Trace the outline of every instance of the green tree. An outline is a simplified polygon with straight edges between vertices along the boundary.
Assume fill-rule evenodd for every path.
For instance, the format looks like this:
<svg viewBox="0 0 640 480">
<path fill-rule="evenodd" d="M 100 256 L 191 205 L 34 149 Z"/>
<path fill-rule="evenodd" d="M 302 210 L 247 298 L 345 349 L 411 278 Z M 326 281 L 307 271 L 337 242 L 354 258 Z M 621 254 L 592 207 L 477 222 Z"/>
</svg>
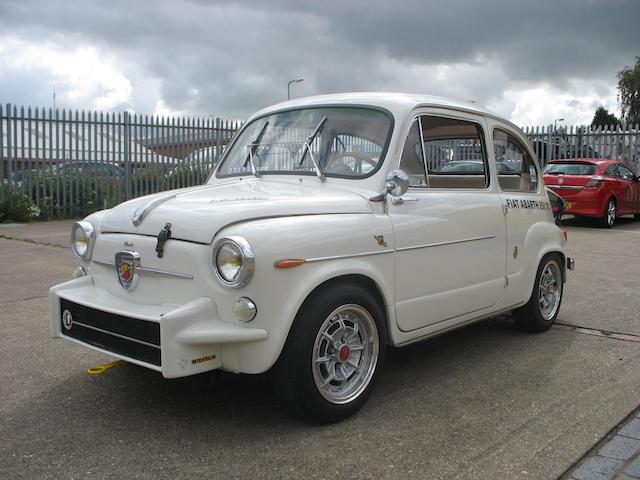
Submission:
<svg viewBox="0 0 640 480">
<path fill-rule="evenodd" d="M 618 83 L 618 100 L 621 104 L 622 118 L 627 124 L 636 124 L 640 123 L 640 57 L 636 57 L 636 62 L 634 67 L 625 67 L 617 73 Z"/>
<path fill-rule="evenodd" d="M 600 106 L 596 111 L 590 126 L 595 127 L 599 126 L 605 128 L 611 126 L 616 126 L 620 124 L 620 120 L 614 114 L 609 112 L 604 106 Z"/>
</svg>

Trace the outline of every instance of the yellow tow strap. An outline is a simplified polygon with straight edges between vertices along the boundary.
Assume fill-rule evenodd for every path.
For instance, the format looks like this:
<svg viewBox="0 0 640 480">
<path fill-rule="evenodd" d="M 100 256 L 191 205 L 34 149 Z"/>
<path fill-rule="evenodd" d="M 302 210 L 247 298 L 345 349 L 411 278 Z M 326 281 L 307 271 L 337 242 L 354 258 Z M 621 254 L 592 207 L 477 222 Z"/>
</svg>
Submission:
<svg viewBox="0 0 640 480">
<path fill-rule="evenodd" d="M 104 373 L 109 369 L 116 367 L 125 363 L 127 363 L 122 360 L 117 360 L 112 362 L 104 364 L 94 366 L 87 369 L 87 373 L 92 376 L 100 375 Z"/>
</svg>

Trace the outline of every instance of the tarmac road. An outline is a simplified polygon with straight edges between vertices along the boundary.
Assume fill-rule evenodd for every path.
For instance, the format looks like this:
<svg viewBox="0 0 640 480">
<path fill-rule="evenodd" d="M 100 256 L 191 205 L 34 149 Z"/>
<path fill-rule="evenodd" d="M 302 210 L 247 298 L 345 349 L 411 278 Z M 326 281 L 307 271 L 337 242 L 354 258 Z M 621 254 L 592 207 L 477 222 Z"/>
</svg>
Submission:
<svg viewBox="0 0 640 480">
<path fill-rule="evenodd" d="M 612 230 L 601 230 L 574 219 L 566 222 L 570 247 L 578 265 L 570 274 L 558 322 L 589 328 L 594 335 L 577 333 L 561 326 L 539 335 L 520 333 L 506 317 L 496 318 L 431 340 L 390 352 L 376 391 L 359 415 L 339 424 L 321 427 L 309 425 L 290 416 L 273 396 L 267 376 L 224 376 L 217 385 L 200 379 L 165 380 L 158 374 L 127 363 L 95 378 L 85 374 L 88 367 L 111 359 L 48 335 L 46 291 L 50 285 L 67 279 L 75 265 L 69 250 L 54 245 L 66 243 L 71 222 L 50 222 L 17 227 L 0 227 L 0 326 L 0 477 L 5 478 L 293 478 L 377 478 L 556 479 L 640 403 L 640 342 L 610 338 L 608 331 L 640 336 L 640 223 L 624 219 Z"/>
</svg>

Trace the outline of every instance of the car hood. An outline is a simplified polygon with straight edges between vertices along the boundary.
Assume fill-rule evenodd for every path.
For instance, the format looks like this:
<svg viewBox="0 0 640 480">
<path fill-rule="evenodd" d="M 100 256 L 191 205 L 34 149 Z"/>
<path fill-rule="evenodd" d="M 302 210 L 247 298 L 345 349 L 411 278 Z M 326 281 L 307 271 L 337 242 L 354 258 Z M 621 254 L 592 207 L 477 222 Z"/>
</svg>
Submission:
<svg viewBox="0 0 640 480">
<path fill-rule="evenodd" d="M 200 186 L 154 194 L 130 200 L 107 211 L 100 224 L 100 230 L 104 233 L 114 232 L 156 236 L 167 223 L 171 223 L 172 238 L 202 243 L 210 243 L 219 230 L 230 224 L 253 219 L 301 215 L 354 213 L 372 213 L 372 208 L 367 199 L 356 193 L 326 186 L 313 187 L 275 181 L 249 180 L 228 184 Z M 134 225 L 133 218 L 143 212 L 144 216 L 138 225 Z"/>
</svg>

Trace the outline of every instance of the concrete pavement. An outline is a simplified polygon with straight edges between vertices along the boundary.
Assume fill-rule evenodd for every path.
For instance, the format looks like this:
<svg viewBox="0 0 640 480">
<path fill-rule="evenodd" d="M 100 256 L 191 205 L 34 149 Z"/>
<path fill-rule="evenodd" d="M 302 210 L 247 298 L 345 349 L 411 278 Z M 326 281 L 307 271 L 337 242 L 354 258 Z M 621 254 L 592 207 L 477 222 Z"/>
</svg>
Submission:
<svg viewBox="0 0 640 480">
<path fill-rule="evenodd" d="M 361 413 L 341 424 L 319 427 L 300 422 L 285 411 L 272 392 L 268 376 L 224 376 L 220 384 L 210 385 L 199 379 L 166 380 L 154 372 L 131 365 L 117 367 L 98 377 L 88 377 L 85 369 L 110 358 L 48 336 L 46 292 L 50 285 L 67 279 L 76 264 L 67 248 L 29 243 L 24 239 L 66 245 L 71 222 L 50 223 L 0 228 L 0 324 L 4 330 L 0 338 L 0 470 L 5 478 L 110 478 L 124 476 L 146 478 L 346 478 L 502 478 L 553 479 L 562 475 L 640 403 L 640 343 L 557 329 L 538 335 L 523 334 L 505 316 L 389 353 L 378 387 Z M 578 268 L 569 277 L 559 321 L 597 331 L 640 334 L 637 319 L 640 270 L 640 222 L 625 221 L 609 232 L 571 220 L 566 228 Z"/>
</svg>

